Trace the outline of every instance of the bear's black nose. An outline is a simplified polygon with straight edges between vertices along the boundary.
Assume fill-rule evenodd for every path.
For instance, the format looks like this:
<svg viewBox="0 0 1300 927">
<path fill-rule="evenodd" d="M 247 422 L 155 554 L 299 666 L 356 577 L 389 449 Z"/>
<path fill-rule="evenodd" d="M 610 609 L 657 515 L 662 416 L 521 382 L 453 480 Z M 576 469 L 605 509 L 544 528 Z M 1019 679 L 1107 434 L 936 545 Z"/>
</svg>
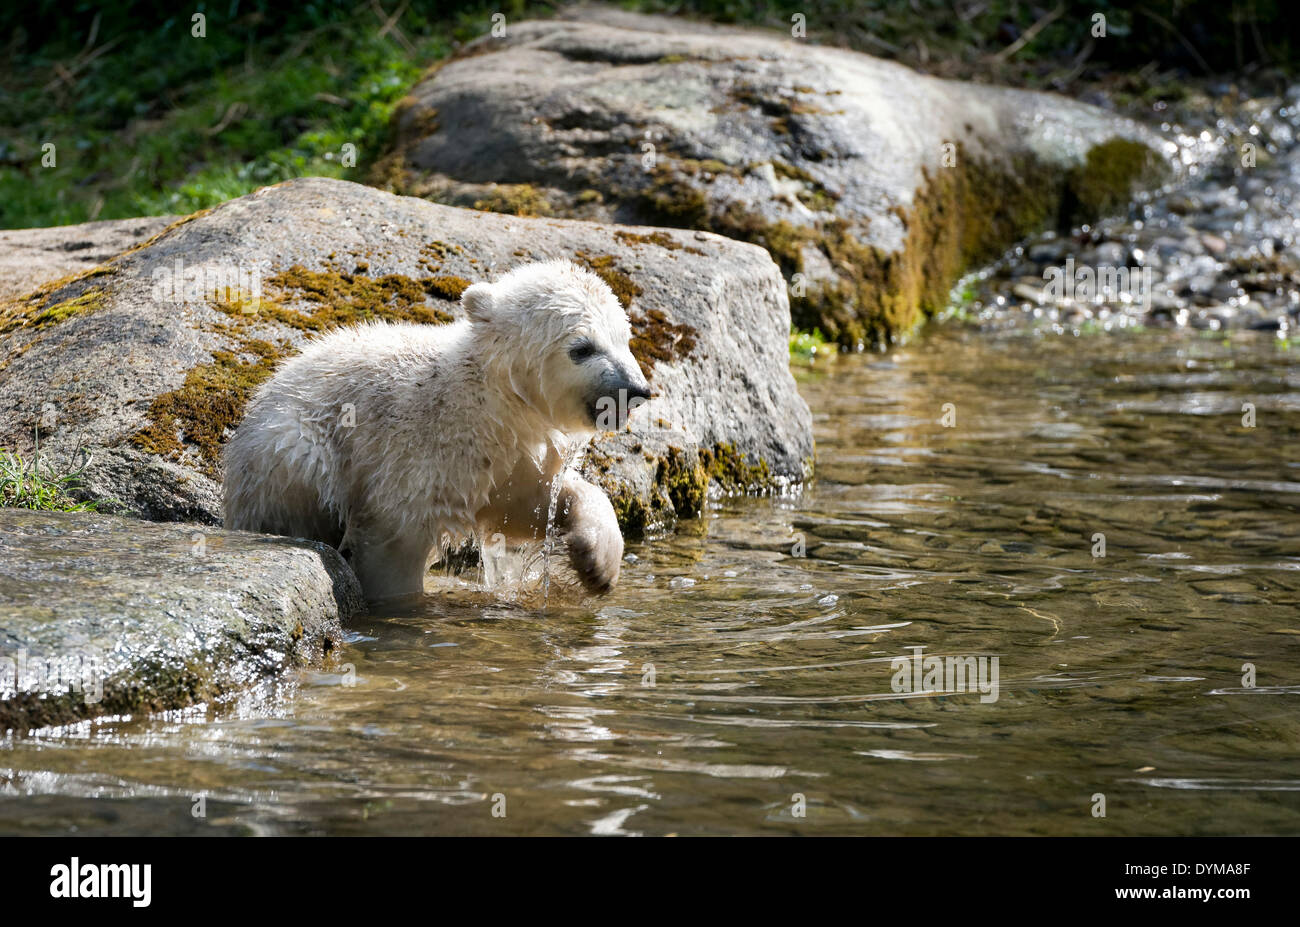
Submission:
<svg viewBox="0 0 1300 927">
<path fill-rule="evenodd" d="M 648 400 L 653 397 L 648 385 L 643 385 L 629 384 L 626 388 L 628 400 L 634 399 Z"/>
</svg>

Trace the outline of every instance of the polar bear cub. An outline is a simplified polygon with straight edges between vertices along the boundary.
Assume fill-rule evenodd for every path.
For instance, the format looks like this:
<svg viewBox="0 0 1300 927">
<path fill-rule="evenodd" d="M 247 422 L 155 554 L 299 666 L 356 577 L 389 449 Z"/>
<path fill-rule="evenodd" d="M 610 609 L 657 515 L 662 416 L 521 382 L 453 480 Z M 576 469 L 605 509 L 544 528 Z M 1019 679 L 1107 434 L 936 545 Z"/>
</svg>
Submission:
<svg viewBox="0 0 1300 927">
<path fill-rule="evenodd" d="M 607 592 L 617 580 L 624 546 L 612 505 L 599 489 L 563 466 L 565 450 L 611 424 L 609 409 L 631 409 L 651 396 L 648 384 L 628 346 L 631 334 L 627 316 L 611 289 L 594 274 L 564 260 L 518 267 L 495 282 L 470 285 L 460 297 L 466 319 L 445 325 L 370 323 L 333 332 L 311 342 L 259 388 L 224 453 L 226 527 L 321 540 L 348 553 L 368 600 L 419 594 L 430 562 L 451 547 L 503 535 L 514 544 L 542 537 L 557 480 L 556 525 L 577 574 L 589 592 Z"/>
</svg>

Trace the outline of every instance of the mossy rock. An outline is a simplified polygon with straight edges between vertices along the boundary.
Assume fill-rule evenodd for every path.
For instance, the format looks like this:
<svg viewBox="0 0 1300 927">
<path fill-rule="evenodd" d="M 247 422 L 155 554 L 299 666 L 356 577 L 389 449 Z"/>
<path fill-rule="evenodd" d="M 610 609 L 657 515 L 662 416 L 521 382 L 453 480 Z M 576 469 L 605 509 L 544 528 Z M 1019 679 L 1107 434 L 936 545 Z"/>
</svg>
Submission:
<svg viewBox="0 0 1300 927">
<path fill-rule="evenodd" d="M 542 197 L 554 215 L 711 231 L 765 247 L 788 278 L 796 324 L 854 348 L 888 344 L 908 336 L 922 320 L 945 307 L 950 289 L 962 275 L 1043 228 L 1087 222 L 1125 207 L 1138 191 L 1169 178 L 1168 144 L 1144 126 L 1061 96 L 935 79 L 891 62 L 756 30 L 677 29 L 671 19 L 585 6 L 558 20 L 513 22 L 507 36 L 481 40 L 412 90 L 412 102 L 395 125 L 410 191 L 455 203 L 482 189 L 489 173 L 505 193 L 498 204 L 477 195 L 475 205 L 518 213 L 515 190 Z M 420 119 L 434 111 L 458 132 L 422 133 Z"/>
<path fill-rule="evenodd" d="M 549 216 L 554 214 L 554 208 L 545 195 L 534 186 L 527 184 L 503 185 L 482 199 L 475 201 L 473 208 L 519 216 Z"/>
<path fill-rule="evenodd" d="M 777 482 L 767 460 L 739 452 L 733 444 L 723 442 L 712 446 L 695 448 L 653 442 L 657 451 L 651 452 L 643 445 L 638 445 L 654 468 L 653 478 L 647 486 L 619 484 L 601 480 L 600 467 L 588 468 L 587 475 L 603 485 L 610 498 L 624 533 L 632 537 L 643 537 L 672 529 L 682 520 L 698 517 L 705 511 L 710 492 L 725 495 L 764 495 L 772 492 Z M 812 476 L 812 459 L 805 460 L 803 478 Z"/>
<path fill-rule="evenodd" d="M 1125 209 L 1139 190 L 1160 184 L 1171 177 L 1166 163 L 1148 146 L 1125 138 L 1113 138 L 1088 150 L 1084 164 L 1071 171 L 1067 179 L 1067 198 L 1062 211 L 1067 224 L 1071 225 L 1094 221 L 1099 218 Z"/>
</svg>

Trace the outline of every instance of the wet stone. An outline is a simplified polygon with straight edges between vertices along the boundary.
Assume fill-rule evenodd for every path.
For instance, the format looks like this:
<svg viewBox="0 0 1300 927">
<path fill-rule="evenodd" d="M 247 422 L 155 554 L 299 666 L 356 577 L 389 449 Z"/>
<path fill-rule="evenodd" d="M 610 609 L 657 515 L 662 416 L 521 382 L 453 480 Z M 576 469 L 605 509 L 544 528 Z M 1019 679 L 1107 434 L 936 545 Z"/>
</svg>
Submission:
<svg viewBox="0 0 1300 927">
<path fill-rule="evenodd" d="M 66 724 L 101 715 L 132 715 L 224 700 L 252 684 L 292 668 L 320 663 L 342 640 L 343 624 L 364 609 L 359 586 L 347 564 L 332 548 L 311 542 L 219 530 L 196 524 L 157 524 L 91 513 L 59 513 L 0 508 L 0 731 Z"/>
</svg>

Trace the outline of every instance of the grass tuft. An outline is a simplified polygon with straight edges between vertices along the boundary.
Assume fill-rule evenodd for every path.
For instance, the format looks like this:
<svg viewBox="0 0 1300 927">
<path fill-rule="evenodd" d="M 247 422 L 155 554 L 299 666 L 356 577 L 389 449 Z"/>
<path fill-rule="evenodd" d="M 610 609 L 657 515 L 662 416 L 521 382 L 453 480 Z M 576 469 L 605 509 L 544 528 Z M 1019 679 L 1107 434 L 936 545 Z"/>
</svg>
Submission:
<svg viewBox="0 0 1300 927">
<path fill-rule="evenodd" d="M 40 453 L 39 436 L 37 431 L 35 449 L 30 460 L 6 449 L 0 449 L 0 507 L 20 508 L 33 510 L 67 512 L 96 511 L 97 502 L 76 500 L 74 494 L 82 488 L 81 476 L 92 461 L 92 454 L 79 447 L 64 467 L 58 467 Z"/>
</svg>

